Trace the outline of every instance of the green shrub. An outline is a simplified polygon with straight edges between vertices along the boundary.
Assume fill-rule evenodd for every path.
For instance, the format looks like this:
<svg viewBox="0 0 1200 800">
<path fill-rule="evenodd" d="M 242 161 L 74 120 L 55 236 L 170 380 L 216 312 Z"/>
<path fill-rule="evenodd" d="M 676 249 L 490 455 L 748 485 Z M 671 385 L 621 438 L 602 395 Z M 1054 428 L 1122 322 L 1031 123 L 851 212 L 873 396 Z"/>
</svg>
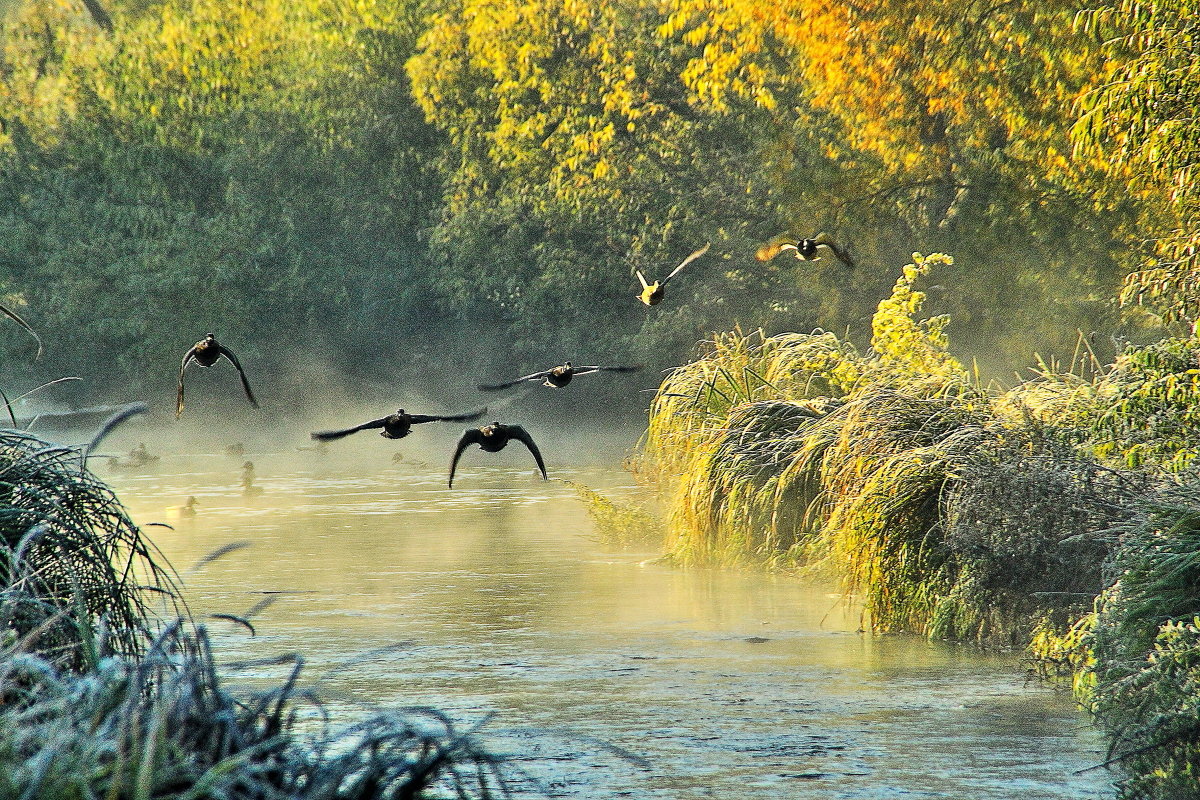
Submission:
<svg viewBox="0 0 1200 800">
<path fill-rule="evenodd" d="M 1089 704 L 1110 733 L 1110 757 L 1121 762 L 1130 776 L 1122 791 L 1122 797 L 1164 800 L 1194 796 L 1200 781 L 1200 482 L 1193 474 L 1179 484 L 1161 492 L 1144 504 L 1138 517 L 1122 528 L 1122 542 L 1112 565 L 1115 581 L 1101 598 L 1090 638 L 1092 681 Z"/>
</svg>

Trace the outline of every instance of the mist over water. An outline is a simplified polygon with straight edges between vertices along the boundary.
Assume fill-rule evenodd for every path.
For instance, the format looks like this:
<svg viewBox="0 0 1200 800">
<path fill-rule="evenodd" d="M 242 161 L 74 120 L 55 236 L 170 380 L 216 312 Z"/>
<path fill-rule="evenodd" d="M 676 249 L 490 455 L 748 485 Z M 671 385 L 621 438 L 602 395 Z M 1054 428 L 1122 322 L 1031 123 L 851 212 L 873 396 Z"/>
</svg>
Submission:
<svg viewBox="0 0 1200 800">
<path fill-rule="evenodd" d="M 656 553 L 606 552 L 569 485 L 535 479 L 530 454 L 515 446 L 493 456 L 472 448 L 463 455 L 454 491 L 445 489 L 449 453 L 463 425 L 427 424 L 397 443 L 367 431 L 316 451 L 300 432 L 243 437 L 244 452 L 225 453 L 231 436 L 210 425 L 207 447 L 194 429 L 186 439 L 125 430 L 111 450 L 142 439 L 161 460 L 146 471 L 117 471 L 101 461 L 94 468 L 112 483 L 139 523 L 173 524 L 146 530 L 184 577 L 193 614 L 242 613 L 269 597 L 275 600 L 253 618 L 257 637 L 227 621 L 209 620 L 220 658 L 228 662 L 300 652 L 306 660 L 305 679 L 325 697 L 335 720 L 349 722 L 375 707 L 431 706 L 444 710 L 464 728 L 486 721 L 481 733 L 493 748 L 513 755 L 530 778 L 517 785 L 521 796 L 689 798 L 1092 798 L 1112 796 L 1105 771 L 1074 772 L 1103 760 L 1101 738 L 1066 695 L 1025 679 L 1016 654 L 992 654 L 905 637 L 871 638 L 857 633 L 859 618 L 832 592 L 784 577 L 727 571 L 679 570 L 651 562 Z M 637 490 L 615 464 L 636 441 L 636 430 L 591 436 L 581 447 L 578 431 L 528 425 L 545 454 L 550 478 L 569 478 L 620 498 Z M 189 566 L 231 541 L 245 546 L 191 573 Z M 242 465 L 253 462 L 259 496 L 243 496 Z M 181 518 L 166 510 L 195 495 L 197 516 Z M 271 668 L 235 673 L 234 682 L 265 679 Z"/>
</svg>

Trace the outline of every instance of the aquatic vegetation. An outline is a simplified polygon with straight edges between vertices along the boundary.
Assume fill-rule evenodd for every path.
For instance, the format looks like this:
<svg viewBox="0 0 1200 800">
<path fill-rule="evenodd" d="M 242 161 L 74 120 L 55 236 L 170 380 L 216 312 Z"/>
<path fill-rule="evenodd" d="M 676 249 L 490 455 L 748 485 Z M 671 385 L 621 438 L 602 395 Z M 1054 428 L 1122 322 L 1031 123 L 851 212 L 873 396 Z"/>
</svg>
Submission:
<svg viewBox="0 0 1200 800">
<path fill-rule="evenodd" d="M 874 629 L 917 631 L 931 636 L 1025 644 L 1040 622 L 1063 629 L 1085 612 L 1103 587 L 1101 569 L 1112 542 L 1099 533 L 1129 516 L 1129 499 L 1149 486 L 1146 476 L 1105 466 L 1075 433 L 1041 418 L 1071 407 L 1082 420 L 1094 417 L 1103 393 L 1092 380 L 1044 369 L 1026 397 L 1014 389 L 1002 394 L 981 389 L 949 351 L 945 317 L 918 318 L 925 299 L 916 284 L 934 269 L 952 265 L 948 256 L 914 256 L 872 319 L 872 348 L 866 354 L 826 332 L 765 337 L 736 332 L 715 337 L 704 356 L 670 374 L 653 404 L 642 471 L 661 487 L 669 506 L 668 552 L 679 562 L 754 562 L 820 570 L 838 576 L 846 590 L 862 598 Z"/>
<path fill-rule="evenodd" d="M 166 599 L 173 613 L 175 587 L 170 571 L 149 541 L 132 522 L 113 492 L 84 468 L 79 450 L 54 445 L 20 431 L 0 430 L 0 627 L 10 639 L 30 638 L 37 653 L 61 665 L 79 669 L 94 662 L 103 648 L 128 657 L 138 654 L 145 645 L 147 623 Z"/>
<path fill-rule="evenodd" d="M 595 525 L 601 543 L 608 547 L 625 548 L 656 546 L 662 545 L 663 527 L 657 516 L 646 509 L 645 505 L 632 501 L 617 501 L 583 484 L 572 481 L 563 481 L 571 486 L 584 504 L 589 516 Z"/>
<path fill-rule="evenodd" d="M 233 692 L 225 687 L 204 628 L 193 628 L 186 616 L 159 629 L 160 609 L 176 614 L 182 606 L 173 575 L 109 489 L 87 471 L 79 450 L 53 445 L 20 431 L 4 430 L 0 442 L 0 796 L 43 800 L 188 798 L 354 800 L 417 797 L 434 790 L 462 798 L 488 798 L 506 792 L 500 760 L 485 751 L 471 731 L 460 731 L 437 710 L 420 708 L 381 713 L 334 731 L 309 693 L 297 684 L 303 660 L 294 655 L 250 665 L 287 667 L 282 685 L 261 691 Z"/>
<path fill-rule="evenodd" d="M 1122 543 L 1111 568 L 1116 581 L 1100 598 L 1090 634 L 1084 638 L 1093 655 L 1089 667 L 1091 682 L 1085 698 L 1110 734 L 1110 758 L 1121 762 L 1130 775 L 1121 792 L 1124 798 L 1172 798 L 1193 796 L 1200 777 L 1200 719 L 1195 710 L 1200 691 L 1200 482 L 1193 474 L 1179 484 L 1162 491 L 1142 505 L 1138 516 L 1120 529 Z"/>
<path fill-rule="evenodd" d="M 0 741 L 0 797 L 52 800 L 104 797 L 113 800 L 151 800 L 155 798 L 226 798 L 230 800 L 375 800 L 424 797 L 428 791 L 461 798 L 495 798 L 506 791 L 498 759 L 485 752 L 472 731 L 457 731 L 447 717 L 429 708 L 380 713 L 341 729 L 333 729 L 309 693 L 298 685 L 303 660 L 294 654 L 275 661 L 288 670 L 283 683 L 270 689 L 231 692 L 216 667 L 207 633 L 177 621 L 155 636 L 141 658 L 107 657 L 82 674 L 62 669 L 39 654 L 12 645 L 0 653 Z"/>
</svg>

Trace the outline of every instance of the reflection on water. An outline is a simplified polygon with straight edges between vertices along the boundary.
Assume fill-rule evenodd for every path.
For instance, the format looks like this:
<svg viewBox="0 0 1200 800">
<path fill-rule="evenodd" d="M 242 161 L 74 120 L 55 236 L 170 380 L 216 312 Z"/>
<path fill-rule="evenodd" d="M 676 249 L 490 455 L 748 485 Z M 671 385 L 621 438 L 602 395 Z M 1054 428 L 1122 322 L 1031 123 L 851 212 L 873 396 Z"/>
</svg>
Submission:
<svg viewBox="0 0 1200 800">
<path fill-rule="evenodd" d="M 153 475 L 109 475 L 139 522 L 172 522 L 176 530 L 148 529 L 180 571 L 220 545 L 243 539 L 251 544 L 186 577 L 193 612 L 242 613 L 269 595 L 278 598 L 255 621 L 259 636 L 214 621 L 219 650 L 228 660 L 300 651 L 308 661 L 307 676 L 347 719 L 376 705 L 434 705 L 467 727 L 495 713 L 483 729 L 490 746 L 513 755 L 550 796 L 586 798 L 956 798 L 1094 798 L 1112 796 L 1106 772 L 1075 772 L 1103 760 L 1100 736 L 1065 696 L 1025 682 L 1016 655 L 989 655 L 906 637 L 869 638 L 856 633 L 857 621 L 829 594 L 776 576 L 676 569 L 644 563 L 649 554 L 609 553 L 595 545 L 585 512 L 566 485 L 530 480 L 523 463 L 472 463 L 459 489 L 445 490 L 445 473 L 403 465 L 354 463 L 314 453 L 253 454 L 261 497 L 242 497 L 238 462 L 225 456 L 165 458 Z M 558 475 L 599 486 L 621 486 L 621 474 L 588 470 Z M 197 516 L 171 520 L 163 510 L 193 494 L 197 497 Z"/>
</svg>

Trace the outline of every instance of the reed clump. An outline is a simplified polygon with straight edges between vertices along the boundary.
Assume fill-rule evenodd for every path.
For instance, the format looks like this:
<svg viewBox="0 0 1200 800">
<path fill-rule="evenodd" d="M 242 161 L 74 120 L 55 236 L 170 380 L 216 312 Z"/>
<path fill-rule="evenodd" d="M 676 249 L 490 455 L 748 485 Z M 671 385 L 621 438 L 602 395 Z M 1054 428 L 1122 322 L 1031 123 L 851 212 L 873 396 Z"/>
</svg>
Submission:
<svg viewBox="0 0 1200 800">
<path fill-rule="evenodd" d="M 273 661 L 288 668 L 284 683 L 266 690 L 232 693 L 214 662 L 207 633 L 176 621 L 153 638 L 140 658 L 106 657 L 83 673 L 69 670 L 19 645 L 0 652 L 0 691 L 8 700 L 0 709 L 0 796 L 23 800 L 78 800 L 85 797 L 118 800 L 198 799 L 252 800 L 393 800 L 431 796 L 489 799 L 505 792 L 499 761 L 485 751 L 472 731 L 458 731 L 447 717 L 429 708 L 377 714 L 352 725 L 335 729 L 299 683 L 303 660 L 294 655 Z"/>
<path fill-rule="evenodd" d="M 1121 787 L 1122 798 L 1193 798 L 1200 783 L 1200 611 L 1200 477 L 1193 473 L 1142 502 L 1136 516 L 1118 531 L 1121 543 L 1110 566 L 1111 584 L 1097 601 L 1096 613 L 1089 619 L 1083 641 L 1089 649 L 1084 699 L 1109 732 L 1109 760 L 1120 762 L 1129 776 Z"/>
<path fill-rule="evenodd" d="M 81 669 L 96 661 L 97 635 L 103 636 L 105 649 L 123 656 L 136 656 L 145 647 L 148 622 L 165 603 L 176 612 L 176 586 L 168 567 L 133 522 L 111 490 L 87 471 L 79 450 L 55 445 L 21 431 L 0 430 L 0 629 L 8 641 L 31 638 L 38 654 L 66 668 Z"/>
<path fill-rule="evenodd" d="M 281 684 L 265 690 L 230 690 L 221 674 L 237 666 L 217 667 L 205 629 L 191 626 L 171 572 L 110 490 L 88 472 L 79 449 L 57 446 L 20 431 L 0 430 L 0 797 L 27 800 L 393 800 L 431 796 L 485 799 L 507 794 L 502 761 L 485 750 L 472 730 L 459 731 L 445 715 L 425 707 L 378 713 L 352 725 L 334 728 L 317 699 L 299 685 L 303 659 L 294 655 L 247 665 L 259 671 L 274 664 L 287 670 Z"/>
<path fill-rule="evenodd" d="M 668 550 L 678 562 L 756 563 L 822 570 L 840 577 L 848 591 L 862 599 L 872 627 L 885 631 L 915 631 L 938 637 L 1025 644 L 1039 623 L 1069 624 L 1101 589 L 1101 568 L 1110 544 L 1098 532 L 1129 514 L 1127 498 L 1147 484 L 1142 476 L 1104 465 L 1071 426 L 1056 426 L 1043 419 L 1054 409 L 1072 409 L 1081 420 L 1092 419 L 1104 393 L 1072 371 L 1069 378 L 1044 369 L 1027 396 L 985 390 L 949 352 L 945 317 L 919 318 L 924 299 L 916 284 L 931 271 L 952 265 L 949 256 L 914 257 L 872 319 L 872 346 L 866 353 L 824 331 L 773 337 L 735 332 L 715 337 L 703 357 L 676 370 L 665 380 L 653 404 L 642 469 L 659 484 L 669 503 Z"/>
<path fill-rule="evenodd" d="M 595 526 L 599 541 L 603 546 L 624 549 L 658 546 L 662 543 L 662 525 L 658 516 L 647 509 L 645 503 L 631 500 L 619 501 L 578 482 L 563 481 L 572 487 L 584 505 Z"/>
</svg>

